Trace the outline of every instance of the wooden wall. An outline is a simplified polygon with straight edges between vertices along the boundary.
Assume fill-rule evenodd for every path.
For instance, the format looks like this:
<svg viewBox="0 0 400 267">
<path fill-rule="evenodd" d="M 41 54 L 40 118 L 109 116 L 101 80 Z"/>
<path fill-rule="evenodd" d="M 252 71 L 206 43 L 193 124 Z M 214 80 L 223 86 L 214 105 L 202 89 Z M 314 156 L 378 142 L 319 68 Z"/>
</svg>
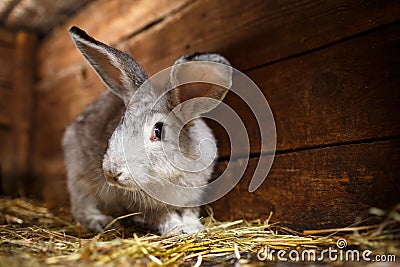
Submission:
<svg viewBox="0 0 400 267">
<path fill-rule="evenodd" d="M 37 0 L 2 0 L 0 6 L 0 24 L 11 30 L 21 31 L 22 30 L 35 33 L 35 34 L 42 35 L 49 32 L 52 28 L 54 26 L 59 24 L 67 19 L 78 10 L 88 3 L 95 0 L 53 0 L 49 1 Z"/>
<path fill-rule="evenodd" d="M 34 71 L 36 68 L 34 62 L 36 42 L 36 35 L 21 31 L 15 33 L 0 27 L 0 166 L 1 188 L 0 193 L 4 193 L 14 195 L 17 193 L 24 195 L 25 184 L 30 174 L 29 167 L 30 161 L 29 157 L 30 151 L 31 122 L 34 85 Z"/>
<path fill-rule="evenodd" d="M 12 154 L 12 120 L 11 116 L 12 112 L 12 105 L 11 101 L 12 97 L 12 80 L 14 60 L 15 44 L 15 35 L 12 33 L 4 29 L 0 29 L 0 162 L 1 190 L 7 192 L 15 190 L 14 185 L 11 185 L 9 178 L 12 172 L 12 161 L 13 163 Z"/>
<path fill-rule="evenodd" d="M 275 219 L 298 229 L 347 225 L 353 222 L 355 217 L 365 212 L 371 206 L 387 208 L 399 201 L 400 183 L 399 145 L 400 129 L 398 110 L 400 102 L 400 1 L 377 1 L 335 0 L 331 1 L 199 0 L 157 1 L 99 0 L 89 5 L 42 41 L 38 53 L 38 77 L 32 138 L 32 169 L 35 179 L 30 189 L 51 203 L 58 203 L 68 198 L 65 186 L 65 177 L 60 142 L 63 130 L 79 113 L 103 91 L 104 87 L 75 48 L 67 33 L 70 25 L 77 25 L 100 40 L 130 52 L 150 75 L 168 66 L 179 56 L 197 51 L 213 51 L 221 53 L 230 60 L 233 66 L 246 73 L 259 85 L 269 102 L 275 117 L 277 128 L 277 154 L 270 174 L 260 189 L 253 193 L 247 193 L 249 179 L 256 163 L 265 161 L 269 151 L 260 151 L 260 137 L 252 131 L 256 123 L 233 94 L 224 101 L 234 107 L 244 120 L 252 138 L 250 164 L 241 183 L 229 194 L 212 205 L 218 219 L 249 218 L 267 217 L 272 210 Z M 222 171 L 230 154 L 226 133 L 219 127 L 214 127 L 219 139 L 221 157 L 217 170 Z M 242 165 L 241 155 L 235 155 L 234 165 Z"/>
</svg>

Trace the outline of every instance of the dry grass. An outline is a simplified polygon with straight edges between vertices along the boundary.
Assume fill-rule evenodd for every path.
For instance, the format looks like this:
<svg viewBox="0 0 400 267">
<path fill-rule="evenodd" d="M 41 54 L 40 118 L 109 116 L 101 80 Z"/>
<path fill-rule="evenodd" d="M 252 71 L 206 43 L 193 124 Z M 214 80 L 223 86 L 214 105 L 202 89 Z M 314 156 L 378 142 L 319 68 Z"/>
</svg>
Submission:
<svg viewBox="0 0 400 267">
<path fill-rule="evenodd" d="M 254 266 L 260 263 L 257 259 L 256 253 L 267 246 L 271 249 L 295 249 L 300 251 L 304 249 L 318 251 L 334 246 L 339 238 L 345 238 L 351 247 L 359 249 L 372 248 L 377 251 L 399 255 L 400 225 L 399 206 L 390 212 L 375 209 L 371 210 L 373 220 L 379 219 L 379 223 L 371 225 L 372 220 L 369 220 L 369 226 L 354 225 L 346 228 L 311 231 L 301 234 L 272 223 L 268 220 L 247 222 L 242 220 L 222 223 L 214 220 L 212 214 L 203 220 L 207 230 L 199 234 L 164 237 L 137 231 L 135 228 L 114 230 L 107 230 L 97 236 L 89 233 L 82 233 L 66 210 L 53 213 L 47 209 L 34 204 L 30 201 L 19 199 L 0 198 L 0 266 L 103 266 L 186 265 L 190 266 L 236 264 Z"/>
</svg>

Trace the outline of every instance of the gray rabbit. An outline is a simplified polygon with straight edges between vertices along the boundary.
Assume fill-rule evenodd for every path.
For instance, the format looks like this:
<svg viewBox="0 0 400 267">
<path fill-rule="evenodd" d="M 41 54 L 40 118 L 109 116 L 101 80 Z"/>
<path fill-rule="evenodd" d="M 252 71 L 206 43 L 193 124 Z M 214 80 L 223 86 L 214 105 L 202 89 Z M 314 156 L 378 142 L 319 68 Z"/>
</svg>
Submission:
<svg viewBox="0 0 400 267">
<path fill-rule="evenodd" d="M 95 232 L 99 232 L 116 216 L 129 212 L 141 212 L 133 219 L 164 235 L 202 231 L 203 227 L 199 220 L 199 208 L 191 204 L 195 200 L 201 199 L 204 193 L 200 190 L 185 194 L 184 190 L 178 192 L 164 185 L 168 182 L 181 186 L 198 187 L 207 184 L 212 172 L 217 154 L 215 137 L 200 115 L 213 109 L 223 100 L 232 83 L 232 71 L 229 62 L 219 54 L 198 53 L 182 57 L 175 62 L 171 70 L 166 87 L 172 89 L 161 95 L 148 80 L 148 76 L 141 66 L 130 56 L 94 39 L 77 27 L 71 27 L 70 34 L 77 47 L 97 73 L 108 89 L 77 118 L 65 131 L 62 142 L 67 173 L 72 212 L 76 220 L 85 227 Z M 215 83 L 201 86 L 179 85 L 191 79 L 191 72 L 215 81 Z M 184 66 L 189 62 L 216 62 L 215 66 L 203 65 Z M 152 196 L 146 190 L 146 186 L 155 189 L 160 198 Z M 183 205 L 176 205 L 162 201 L 163 197 L 177 201 Z M 189 101 L 205 97 L 215 101 Z M 109 215 L 103 214 L 104 210 L 109 210 Z"/>
</svg>

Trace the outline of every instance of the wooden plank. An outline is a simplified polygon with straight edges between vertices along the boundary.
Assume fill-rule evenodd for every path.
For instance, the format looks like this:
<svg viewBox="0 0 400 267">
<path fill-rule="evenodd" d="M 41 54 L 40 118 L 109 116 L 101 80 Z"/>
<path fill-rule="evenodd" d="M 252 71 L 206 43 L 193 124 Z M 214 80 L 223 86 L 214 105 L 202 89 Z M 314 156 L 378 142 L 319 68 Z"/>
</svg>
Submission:
<svg viewBox="0 0 400 267">
<path fill-rule="evenodd" d="M 281 151 L 374 138 L 379 138 L 400 135 L 400 116 L 398 110 L 400 103 L 400 50 L 400 38 L 398 34 L 400 30 L 400 24 L 341 44 L 252 71 L 247 73 L 262 90 L 271 107 L 275 118 L 278 142 L 277 149 Z M 269 152 L 271 139 L 265 137 L 263 141 L 266 148 L 262 152 L 260 146 L 261 142 L 256 119 L 242 101 L 233 94 L 229 94 L 225 102 L 238 112 L 247 127 L 250 140 L 252 153 Z M 221 127 L 215 127 L 215 131 L 220 141 L 221 156 L 229 156 L 230 144 L 223 140 L 228 140 L 226 133 Z M 216 110 L 220 117 L 225 117 L 223 111 Z M 233 132 L 231 136 L 237 134 Z"/>
<path fill-rule="evenodd" d="M 13 159 L 13 140 L 12 133 L 11 129 L 7 129 L 2 127 L 0 129 L 0 194 L 15 195 L 17 194 L 17 186 L 16 182 L 14 178 Z"/>
<path fill-rule="evenodd" d="M 78 115 L 106 89 L 98 79 L 96 85 L 90 84 L 81 76 L 74 76 L 62 81 L 56 91 L 42 91 L 35 104 L 39 107 L 34 115 L 35 127 L 33 146 L 35 161 L 39 163 L 43 161 L 52 160 L 55 158 L 63 159 L 57 156 L 61 156 L 61 136 L 66 126 L 73 122 Z M 87 88 L 79 90 L 70 90 L 78 83 L 80 88 Z M 48 126 L 44 125 L 46 121 L 51 122 Z M 89 75 L 96 75 L 91 72 L 85 76 Z"/>
<path fill-rule="evenodd" d="M 248 193 L 248 185 L 257 162 L 259 158 L 252 158 L 243 179 L 229 194 L 212 204 L 215 216 L 218 220 L 247 219 L 266 219 L 271 211 L 273 212 L 272 222 L 278 221 L 283 225 L 299 230 L 329 227 L 343 227 L 355 222 L 356 218 L 361 215 L 367 215 L 369 207 L 377 207 L 385 209 L 389 209 L 399 201 L 400 183 L 399 177 L 400 173 L 400 139 L 388 141 L 348 145 L 283 154 L 276 156 L 270 173 L 260 188 L 252 193 Z M 234 168 L 227 174 L 231 179 L 236 177 L 241 160 L 233 162 Z M 220 173 L 225 167 L 226 162 L 221 162 L 219 166 Z M 261 158 L 260 163 L 264 165 L 266 158 Z"/>
<path fill-rule="evenodd" d="M 136 58 L 150 73 L 154 73 L 170 65 L 173 60 L 182 55 L 198 51 L 216 51 L 221 53 L 231 60 L 232 64 L 238 69 L 245 70 L 286 58 L 293 55 L 317 48 L 378 26 L 397 21 L 400 17 L 400 3 L 395 1 L 372 1 L 367 5 L 361 1 L 348 1 L 344 0 L 326 1 L 316 1 L 308 0 L 300 1 L 290 0 L 273 2 L 260 0 L 254 1 L 233 0 L 227 5 L 224 0 L 204 0 L 198 2 L 176 16 L 166 20 L 160 25 L 139 36 L 134 36 L 129 42 L 130 51 Z M 160 40 L 162 40 L 162 49 L 160 49 Z"/>
<path fill-rule="evenodd" d="M 4 46 L 0 46 L 0 84 L 10 86 L 12 83 L 12 77 L 14 65 L 13 61 L 14 55 L 14 49 L 9 47 Z"/>
<path fill-rule="evenodd" d="M 12 93 L 11 89 L 7 88 L 0 87 L 0 126 L 11 126 L 12 120 L 12 104 L 11 106 L 12 100 Z"/>
<path fill-rule="evenodd" d="M 14 75 L 13 102 L 13 137 L 14 149 L 13 153 L 14 159 L 14 172 L 15 176 L 18 181 L 21 191 L 24 186 L 29 187 L 28 181 L 29 169 L 30 136 L 31 130 L 31 120 L 33 97 L 35 60 L 35 52 L 37 37 L 35 34 L 23 32 L 18 32 L 16 36 L 15 68 Z"/>
<path fill-rule="evenodd" d="M 133 56 L 152 74 L 168 66 L 179 56 L 197 51 L 214 51 L 222 53 L 229 58 L 236 67 L 243 70 L 264 64 L 325 45 L 375 27 L 398 20 L 400 16 L 400 3 L 396 1 L 372 1 L 367 5 L 361 1 L 355 0 L 315 1 L 307 0 L 301 1 L 291 0 L 274 2 L 261 0 L 251 1 L 235 0 L 229 1 L 229 5 L 223 0 L 200 0 L 191 5 L 185 10 L 167 18 L 161 23 L 145 32 L 130 39 L 128 46 Z M 48 79 L 60 74 L 68 66 L 74 63 L 78 64 L 79 58 L 70 54 L 69 49 L 63 50 L 59 45 L 54 51 L 51 44 L 55 39 L 51 37 L 41 51 L 44 59 L 52 50 L 57 54 L 40 67 L 40 77 Z M 103 31 L 95 31 L 83 24 L 77 24 L 87 29 L 89 33 L 108 43 L 113 43 L 109 37 L 99 34 Z M 66 26 L 63 30 L 63 38 L 57 37 L 58 41 L 65 42 L 66 38 Z M 101 13 L 102 9 L 98 11 L 84 14 L 91 14 L 91 20 L 95 20 L 92 14 Z M 146 11 L 154 12 L 154 8 Z M 110 37 L 118 31 L 113 31 Z"/>
<path fill-rule="evenodd" d="M 0 26 L 0 44 L 3 45 L 13 47 L 15 42 L 15 34 L 9 30 L 4 28 Z"/>
<path fill-rule="evenodd" d="M 63 22 L 83 6 L 93 0 L 69 0 L 71 1 L 57 0 L 50 1 L 44 0 L 19 0 L 5 20 L 5 23 L 8 27 L 21 30 L 22 29 L 32 31 L 39 33 L 46 33 L 53 27 Z"/>
<path fill-rule="evenodd" d="M 179 0 L 175 1 L 165 0 L 142 0 L 138 1 L 124 0 L 116 0 L 112 1 L 106 0 L 100 0 L 92 3 L 65 24 L 57 29 L 46 38 L 42 43 L 38 53 L 40 65 L 39 70 L 39 78 L 50 79 L 52 75 L 62 75 L 70 65 L 75 63 L 82 64 L 84 61 L 69 37 L 68 30 L 72 25 L 76 25 L 84 29 L 97 38 L 102 41 L 110 44 L 115 44 L 134 33 L 180 9 L 192 2 L 194 0 Z M 123 46 L 123 50 L 128 50 Z"/>
<path fill-rule="evenodd" d="M 50 203 L 58 203 L 65 200 L 67 196 L 65 193 L 65 174 L 61 144 L 61 140 L 65 127 L 69 124 L 98 96 L 105 90 L 104 86 L 99 79 L 95 79 L 95 73 L 86 69 L 82 69 L 77 75 L 61 80 L 56 90 L 52 90 L 40 91 L 36 99 L 35 104 L 38 108 L 34 114 L 34 132 L 32 138 L 32 169 L 32 173 L 36 174 L 35 184 L 30 189 L 33 194 L 42 198 Z M 70 90 L 77 85 L 80 90 Z"/>
</svg>

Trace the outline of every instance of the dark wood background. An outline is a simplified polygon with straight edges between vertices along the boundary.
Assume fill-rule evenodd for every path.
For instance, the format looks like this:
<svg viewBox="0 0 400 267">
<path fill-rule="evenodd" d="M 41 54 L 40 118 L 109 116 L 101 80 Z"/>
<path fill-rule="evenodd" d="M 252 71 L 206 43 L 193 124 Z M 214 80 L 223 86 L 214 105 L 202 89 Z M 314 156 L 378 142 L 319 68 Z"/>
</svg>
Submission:
<svg viewBox="0 0 400 267">
<path fill-rule="evenodd" d="M 25 188 L 25 183 L 31 175 L 29 167 L 30 163 L 29 161 L 31 144 L 31 127 L 33 98 L 34 74 L 36 67 L 34 60 L 36 48 L 37 38 L 36 34 L 20 31 L 13 32 L 4 28 L 0 28 L 0 130 L 0 184 L 1 192 L 8 193 L 12 195 L 22 194 Z"/>
<path fill-rule="evenodd" d="M 11 176 L 13 159 L 12 146 L 11 148 L 12 142 L 11 140 L 12 136 L 12 104 L 11 102 L 12 98 L 13 82 L 12 84 L 13 67 L 15 47 L 15 35 L 11 32 L 4 29 L 0 29 L 0 56 L 1 60 L 0 69 L 0 148 L 0 164 L 2 181 L 1 186 L 5 191 L 11 191 L 16 188 L 8 188 L 10 185 L 9 181 L 4 181 L 6 178 Z"/>
<path fill-rule="evenodd" d="M 251 137 L 250 163 L 242 180 L 234 190 L 212 205 L 217 219 L 252 218 L 266 218 L 272 210 L 275 220 L 297 229 L 344 226 L 354 222 L 356 217 L 366 213 L 371 205 L 386 209 L 399 202 L 400 182 L 400 126 L 399 119 L 400 89 L 400 1 L 377 1 L 335 0 L 331 1 L 199 0 L 151 1 L 97 0 L 89 5 L 38 43 L 32 110 L 25 157 L 23 161 L 31 178 L 13 179 L 24 185 L 20 190 L 40 197 L 52 205 L 68 200 L 60 142 L 63 130 L 76 116 L 104 90 L 103 85 L 75 48 L 67 33 L 70 25 L 77 25 L 98 39 L 131 53 L 150 75 L 171 65 L 174 60 L 182 55 L 198 51 L 211 51 L 220 53 L 229 59 L 233 66 L 250 76 L 262 90 L 273 111 L 277 128 L 277 148 L 275 160 L 270 173 L 263 185 L 254 194 L 247 191 L 248 183 L 257 162 L 265 163 L 269 151 L 260 151 L 260 135 L 255 131 L 256 121 L 240 100 L 231 93 L 224 101 L 234 108 L 243 119 Z M 221 158 L 215 175 L 223 171 L 230 155 L 228 137 L 221 127 L 212 124 L 219 141 Z M 9 102 L 2 100 L 0 117 L 2 141 L 8 139 L 7 115 Z M 7 78 L 10 74 L 0 65 L 0 74 L 2 99 L 10 99 Z M 13 51 L 14 43 L 0 42 L 0 53 L 10 57 L 9 49 Z M 3 169 L 8 169 L 7 146 L 1 155 Z M 236 155 L 233 164 L 239 166 L 243 163 L 240 155 Z M 229 177 L 237 175 L 234 170 Z"/>
</svg>

